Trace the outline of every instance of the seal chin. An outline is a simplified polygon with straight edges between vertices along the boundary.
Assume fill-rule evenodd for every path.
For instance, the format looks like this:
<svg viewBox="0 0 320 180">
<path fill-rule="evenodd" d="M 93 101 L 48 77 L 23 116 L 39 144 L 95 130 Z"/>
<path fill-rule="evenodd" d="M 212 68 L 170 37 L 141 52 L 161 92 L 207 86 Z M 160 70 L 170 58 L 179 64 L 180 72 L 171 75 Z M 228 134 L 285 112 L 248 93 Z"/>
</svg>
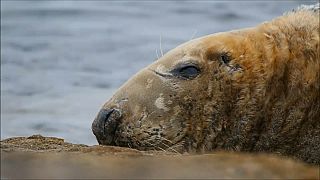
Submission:
<svg viewBox="0 0 320 180">
<path fill-rule="evenodd" d="M 121 114 L 120 110 L 116 109 L 101 109 L 97 116 L 93 122 L 92 125 L 92 129 L 93 133 L 96 137 L 97 140 L 99 144 L 106 145 L 115 145 L 114 138 L 115 140 L 115 135 L 118 127 L 121 122 L 120 123 L 121 118 Z"/>
</svg>

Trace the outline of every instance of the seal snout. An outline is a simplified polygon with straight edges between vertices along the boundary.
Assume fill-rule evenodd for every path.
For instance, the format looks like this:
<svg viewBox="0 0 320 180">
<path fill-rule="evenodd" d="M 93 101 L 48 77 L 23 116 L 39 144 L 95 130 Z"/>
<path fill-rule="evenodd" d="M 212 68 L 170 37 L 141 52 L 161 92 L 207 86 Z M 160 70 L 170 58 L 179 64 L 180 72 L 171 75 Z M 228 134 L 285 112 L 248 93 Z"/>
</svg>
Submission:
<svg viewBox="0 0 320 180">
<path fill-rule="evenodd" d="M 108 145 L 113 145 L 114 143 L 114 138 L 118 125 L 120 124 L 121 114 L 120 110 L 112 108 L 110 109 L 101 109 L 97 116 L 92 124 L 92 130 L 97 139 L 97 140 L 99 144 Z"/>
</svg>

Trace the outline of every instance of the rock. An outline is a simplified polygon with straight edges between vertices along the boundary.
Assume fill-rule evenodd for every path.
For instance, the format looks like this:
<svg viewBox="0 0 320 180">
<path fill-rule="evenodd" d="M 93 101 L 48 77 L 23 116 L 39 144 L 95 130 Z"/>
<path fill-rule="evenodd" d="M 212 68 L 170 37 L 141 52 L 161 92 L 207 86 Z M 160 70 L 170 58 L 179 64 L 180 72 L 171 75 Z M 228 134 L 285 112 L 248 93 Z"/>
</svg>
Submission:
<svg viewBox="0 0 320 180">
<path fill-rule="evenodd" d="M 35 135 L 28 137 L 19 137 L 6 139 L 1 141 L 1 178 L 11 178 L 15 179 L 26 178 L 38 178 L 42 179 L 55 178 L 113 178 L 131 178 L 147 179 L 154 178 L 177 178 L 181 179 L 188 178 L 196 179 L 209 178 L 240 178 L 269 179 L 274 178 L 287 179 L 291 178 L 300 179 L 314 179 L 319 178 L 319 167 L 309 165 L 295 160 L 289 159 L 275 155 L 222 152 L 216 152 L 208 154 L 199 155 L 193 154 L 180 154 L 157 151 L 140 151 L 128 148 L 108 146 L 89 146 L 81 144 L 74 144 L 66 142 L 62 138 L 48 137 L 44 137 L 40 135 Z"/>
</svg>

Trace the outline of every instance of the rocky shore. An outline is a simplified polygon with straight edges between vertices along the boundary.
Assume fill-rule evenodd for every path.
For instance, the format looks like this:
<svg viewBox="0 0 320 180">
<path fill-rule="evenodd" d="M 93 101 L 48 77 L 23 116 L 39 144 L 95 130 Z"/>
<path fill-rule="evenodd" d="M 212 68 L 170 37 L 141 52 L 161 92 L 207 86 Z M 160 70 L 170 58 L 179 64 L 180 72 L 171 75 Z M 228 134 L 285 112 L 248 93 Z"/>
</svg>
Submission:
<svg viewBox="0 0 320 180">
<path fill-rule="evenodd" d="M 125 178 L 135 179 L 166 178 L 177 178 L 182 179 L 186 178 L 199 179 L 243 178 L 266 179 L 319 179 L 319 167 L 306 164 L 302 162 L 276 155 L 223 152 L 215 152 L 208 154 L 197 155 L 195 154 L 180 154 L 168 152 L 154 151 L 139 151 L 134 149 L 109 146 L 90 146 L 65 142 L 64 139 L 53 137 L 44 137 L 40 135 L 35 135 L 28 137 L 17 137 L 1 140 L 1 178 L 8 178 L 12 179 L 23 178 L 39 178 L 43 179 L 54 178 L 110 178 L 114 179 Z"/>
</svg>

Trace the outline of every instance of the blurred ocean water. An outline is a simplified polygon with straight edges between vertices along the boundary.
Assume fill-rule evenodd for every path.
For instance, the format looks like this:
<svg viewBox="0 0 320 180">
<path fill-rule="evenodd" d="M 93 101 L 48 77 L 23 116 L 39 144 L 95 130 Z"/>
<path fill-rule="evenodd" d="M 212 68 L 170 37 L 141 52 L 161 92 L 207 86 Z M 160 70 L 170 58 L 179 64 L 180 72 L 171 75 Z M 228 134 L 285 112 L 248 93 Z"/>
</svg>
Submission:
<svg viewBox="0 0 320 180">
<path fill-rule="evenodd" d="M 163 50 L 165 52 L 190 39 L 217 32 L 253 26 L 281 15 L 301 4 L 315 4 L 309 1 L 263 1 L 259 2 L 251 1 L 231 1 L 219 2 L 203 1 L 199 2 L 193 1 L 154 1 L 148 2 L 142 1 L 12 1 L 1 1 L 1 139 L 13 136 L 26 136 L 34 134 L 62 137 L 72 143 L 97 144 L 96 140 L 91 131 L 91 124 L 100 107 L 111 97 L 113 92 L 131 76 L 144 67 L 157 59 L 156 48 L 159 52 L 160 36 Z"/>
</svg>

